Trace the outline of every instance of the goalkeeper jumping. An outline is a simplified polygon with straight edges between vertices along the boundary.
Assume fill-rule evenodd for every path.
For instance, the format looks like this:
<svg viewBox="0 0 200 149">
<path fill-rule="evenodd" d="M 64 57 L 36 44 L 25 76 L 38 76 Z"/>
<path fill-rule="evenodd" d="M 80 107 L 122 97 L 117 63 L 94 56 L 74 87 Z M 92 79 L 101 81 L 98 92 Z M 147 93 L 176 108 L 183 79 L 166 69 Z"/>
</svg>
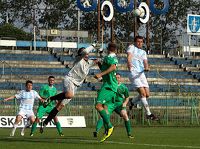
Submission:
<svg viewBox="0 0 200 149">
<path fill-rule="evenodd" d="M 74 62 L 73 66 L 66 76 L 64 78 L 64 92 L 58 94 L 54 96 L 52 96 L 46 99 L 43 105 L 45 107 L 46 107 L 52 102 L 50 101 L 56 100 L 58 101 L 57 105 L 52 109 L 48 116 L 44 121 L 42 124 L 41 132 L 42 131 L 48 123 L 53 119 L 64 106 L 70 102 L 70 101 L 74 96 L 77 90 L 77 88 L 81 86 L 89 72 L 90 69 L 96 64 L 97 64 L 97 60 L 89 60 L 89 53 L 93 50 L 94 50 L 97 45 L 98 44 L 93 44 L 93 45 L 86 48 L 83 48 L 83 47 L 78 50 L 77 55 Z"/>
</svg>

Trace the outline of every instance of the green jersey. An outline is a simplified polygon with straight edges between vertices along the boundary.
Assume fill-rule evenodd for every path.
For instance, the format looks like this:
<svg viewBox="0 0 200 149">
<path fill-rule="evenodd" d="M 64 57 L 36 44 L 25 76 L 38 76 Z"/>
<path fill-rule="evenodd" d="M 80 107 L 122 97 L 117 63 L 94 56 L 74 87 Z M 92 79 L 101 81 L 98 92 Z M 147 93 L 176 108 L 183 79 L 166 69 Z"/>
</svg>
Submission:
<svg viewBox="0 0 200 149">
<path fill-rule="evenodd" d="M 108 111 L 110 114 L 114 111 L 118 113 L 119 114 L 121 113 L 119 112 L 125 108 L 123 107 L 122 106 L 123 103 L 126 97 L 127 98 L 129 97 L 129 93 L 128 88 L 124 85 L 126 84 L 121 83 L 119 84 L 118 85 L 117 92 L 117 96 L 116 96 L 114 104 L 113 102 L 110 102 L 106 104 L 108 108 Z"/>
<path fill-rule="evenodd" d="M 124 85 L 126 84 L 121 83 L 119 85 L 118 83 L 117 93 L 117 97 L 115 101 L 118 102 L 123 102 L 125 98 L 128 98 L 129 97 L 129 93 L 128 88 Z"/>
<path fill-rule="evenodd" d="M 103 79 L 103 83 L 102 88 L 108 88 L 115 92 L 117 92 L 118 83 L 116 77 L 116 71 L 113 71 L 107 74 L 102 77 Z M 101 71 L 103 71 L 107 70 L 110 66 L 114 64 L 116 65 L 118 64 L 118 60 L 116 56 L 116 54 L 112 53 L 113 54 L 109 54 L 109 55 L 104 57 L 103 62 L 100 68 Z"/>
<path fill-rule="evenodd" d="M 43 98 L 47 98 L 51 96 L 53 96 L 57 94 L 57 90 L 53 85 L 52 87 L 48 85 L 43 85 L 40 90 L 39 93 L 39 95 Z M 54 101 L 51 103 L 49 104 L 53 106 L 55 103 L 55 101 Z M 42 104 L 40 101 L 40 106 Z"/>
</svg>

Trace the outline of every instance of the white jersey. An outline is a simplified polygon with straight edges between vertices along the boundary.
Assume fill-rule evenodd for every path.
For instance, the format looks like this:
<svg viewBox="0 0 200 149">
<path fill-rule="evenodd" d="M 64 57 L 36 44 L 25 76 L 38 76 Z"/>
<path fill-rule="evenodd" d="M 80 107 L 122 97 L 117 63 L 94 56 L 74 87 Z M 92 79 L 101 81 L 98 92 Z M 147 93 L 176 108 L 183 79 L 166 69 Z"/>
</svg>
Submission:
<svg viewBox="0 0 200 149">
<path fill-rule="evenodd" d="M 144 62 L 142 61 L 147 60 L 147 56 L 146 51 L 143 50 L 138 48 L 133 45 L 130 45 L 127 50 L 127 52 L 131 53 L 132 55 L 131 63 L 132 65 L 131 71 L 133 72 L 133 71 L 137 73 L 140 73 L 144 71 Z"/>
<path fill-rule="evenodd" d="M 133 89 L 137 89 L 143 87 L 149 88 L 149 87 L 146 77 L 144 73 L 144 62 L 142 61 L 147 60 L 147 55 L 145 51 L 134 46 L 135 45 L 130 45 L 127 50 L 128 53 L 129 51 L 132 55 L 131 63 L 132 65 L 131 72 L 129 76 L 129 78 L 131 82 Z"/>
<path fill-rule="evenodd" d="M 88 74 L 90 69 L 94 64 L 93 60 L 90 60 L 86 61 L 83 59 L 79 60 L 81 61 L 76 62 L 67 75 L 67 76 L 64 77 L 68 77 L 70 81 L 72 81 L 76 86 L 80 86 L 81 85 Z"/>
<path fill-rule="evenodd" d="M 38 93 L 34 90 L 29 91 L 23 90 L 18 93 L 20 94 L 16 94 L 15 97 L 20 100 L 20 104 L 19 108 L 21 109 L 28 110 L 32 110 L 33 108 L 34 103 L 35 99 L 37 99 L 41 98 Z"/>
<path fill-rule="evenodd" d="M 92 60 L 85 61 L 84 58 L 85 55 L 90 53 L 94 48 L 93 46 L 90 46 L 88 47 L 82 51 L 82 55 L 76 58 L 75 62 L 73 66 L 66 76 L 64 77 L 66 78 L 73 82 L 76 86 L 80 86 L 83 82 L 88 74 L 90 69 L 94 64 L 94 61 Z"/>
</svg>

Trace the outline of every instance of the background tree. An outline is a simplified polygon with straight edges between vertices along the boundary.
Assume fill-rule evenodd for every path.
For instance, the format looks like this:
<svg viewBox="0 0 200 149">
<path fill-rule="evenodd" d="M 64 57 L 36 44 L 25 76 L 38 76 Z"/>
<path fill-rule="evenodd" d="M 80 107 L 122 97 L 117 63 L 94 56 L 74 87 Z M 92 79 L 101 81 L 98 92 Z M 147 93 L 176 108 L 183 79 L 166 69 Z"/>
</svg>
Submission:
<svg viewBox="0 0 200 149">
<path fill-rule="evenodd" d="M 3 38 L 8 37 L 18 40 L 32 40 L 32 38 L 31 34 L 24 31 L 10 24 L 7 23 L 1 26 L 0 27 L 0 31 L 1 35 L 0 37 L 5 37 Z"/>
<path fill-rule="evenodd" d="M 187 14 L 199 14 L 200 2 L 199 0 L 189 0 L 191 1 L 185 0 L 177 0 L 179 1 L 170 0 L 170 7 L 169 12 L 164 15 L 151 15 L 151 31 L 152 35 L 151 40 L 152 43 L 161 43 L 161 39 L 163 44 L 163 49 L 168 50 L 167 52 L 174 52 L 178 45 L 178 41 L 179 37 L 178 36 L 186 34 L 187 28 Z M 156 47 L 156 45 L 154 44 L 157 49 L 159 49 L 160 45 Z"/>
<path fill-rule="evenodd" d="M 33 26 L 37 26 L 37 29 L 43 28 L 50 29 L 56 29 L 77 30 L 78 14 L 76 3 L 76 0 L 29 0 L 31 1 L 23 0 L 0 0 L 0 25 L 6 24 L 6 16 L 8 16 L 8 22 L 18 28 L 31 33 L 33 30 Z M 177 0 L 179 1 L 170 0 L 170 7 L 169 11 L 164 15 L 157 15 L 151 14 L 150 23 L 151 47 L 154 52 L 157 48 L 159 51 L 161 47 L 159 44 L 162 42 L 163 49 L 169 49 L 169 51 L 173 51 L 173 49 L 177 48 L 178 42 L 178 35 L 185 34 L 187 22 L 186 23 L 187 14 L 199 14 L 200 2 L 199 0 Z M 115 10 L 114 19 L 115 24 L 114 29 L 115 36 L 119 41 L 124 42 L 130 42 L 133 35 L 134 16 L 132 12 L 120 13 Z M 90 12 L 81 12 L 80 23 L 81 30 L 87 30 L 91 34 L 93 39 L 96 39 L 97 33 L 97 10 Z M 106 42 L 110 37 L 110 23 L 106 21 L 104 34 Z M 145 36 L 146 26 L 145 24 L 140 24 L 138 31 L 139 35 Z M 162 9 L 163 5 L 163 0 L 155 0 L 155 5 L 158 9 Z"/>
</svg>

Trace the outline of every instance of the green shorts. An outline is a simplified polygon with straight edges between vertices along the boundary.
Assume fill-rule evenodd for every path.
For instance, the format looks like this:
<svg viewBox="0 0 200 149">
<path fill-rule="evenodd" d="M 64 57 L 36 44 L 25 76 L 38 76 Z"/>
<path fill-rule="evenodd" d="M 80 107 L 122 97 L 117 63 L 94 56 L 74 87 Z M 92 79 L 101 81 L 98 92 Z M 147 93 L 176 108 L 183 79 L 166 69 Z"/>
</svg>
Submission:
<svg viewBox="0 0 200 149">
<path fill-rule="evenodd" d="M 98 92 L 97 101 L 96 99 L 96 104 L 101 103 L 99 104 L 104 104 L 109 102 L 113 102 L 114 104 L 116 96 L 116 92 L 113 91 L 109 89 L 105 88 L 100 88 L 102 89 Z"/>
<path fill-rule="evenodd" d="M 122 104 L 122 102 L 116 102 L 114 103 L 108 103 L 106 104 L 107 108 L 108 111 L 110 115 L 113 113 L 114 110 L 117 114 L 119 114 L 120 116 L 121 110 L 126 110 L 126 107 L 122 107 L 123 102 Z"/>
<path fill-rule="evenodd" d="M 45 108 L 44 109 L 43 105 L 40 105 L 37 110 L 37 116 L 40 120 L 46 113 L 49 114 L 54 107 L 55 106 L 48 106 Z"/>
<path fill-rule="evenodd" d="M 118 114 L 120 115 L 122 114 L 120 114 L 122 110 L 126 110 L 126 107 L 122 107 L 122 104 L 121 106 L 117 106 L 114 111 Z"/>
<path fill-rule="evenodd" d="M 111 115 L 115 108 L 116 108 L 115 104 L 111 102 L 108 102 L 105 104 L 106 108 L 104 109 L 107 109 L 108 113 Z"/>
</svg>

